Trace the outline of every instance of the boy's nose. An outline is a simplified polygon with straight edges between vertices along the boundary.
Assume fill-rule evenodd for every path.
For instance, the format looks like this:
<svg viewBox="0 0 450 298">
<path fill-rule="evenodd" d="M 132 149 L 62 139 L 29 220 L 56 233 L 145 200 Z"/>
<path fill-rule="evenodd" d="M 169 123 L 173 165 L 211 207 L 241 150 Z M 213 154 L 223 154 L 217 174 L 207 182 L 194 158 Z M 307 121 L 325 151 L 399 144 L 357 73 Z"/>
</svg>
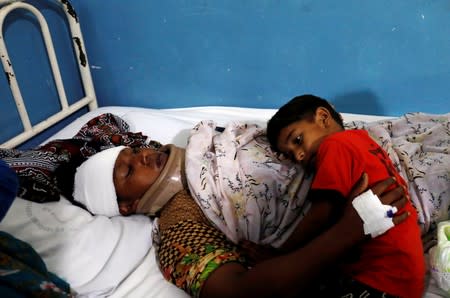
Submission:
<svg viewBox="0 0 450 298">
<path fill-rule="evenodd" d="M 305 155 L 304 151 L 302 150 L 298 150 L 295 155 L 295 159 L 297 162 L 301 162 L 304 159 Z"/>
</svg>

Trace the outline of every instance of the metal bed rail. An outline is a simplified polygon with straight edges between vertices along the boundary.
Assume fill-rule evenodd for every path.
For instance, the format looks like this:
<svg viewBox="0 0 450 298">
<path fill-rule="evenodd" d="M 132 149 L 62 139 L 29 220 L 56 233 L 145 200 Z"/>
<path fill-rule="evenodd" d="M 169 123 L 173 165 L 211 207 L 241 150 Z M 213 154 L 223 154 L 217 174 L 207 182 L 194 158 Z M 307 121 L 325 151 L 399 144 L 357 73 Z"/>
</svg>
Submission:
<svg viewBox="0 0 450 298">
<path fill-rule="evenodd" d="M 0 0 L 0 54 L 3 67 L 24 128 L 23 132 L 3 143 L 0 147 L 7 148 L 13 148 L 26 141 L 80 109 L 86 106 L 91 110 L 97 108 L 97 101 L 87 57 L 78 17 L 73 7 L 68 0 L 55 0 L 64 12 L 68 22 L 73 47 L 81 78 L 82 85 L 85 96 L 69 106 L 67 99 L 51 35 L 45 18 L 39 10 L 31 4 L 18 0 Z M 3 34 L 3 26 L 6 16 L 15 9 L 25 9 L 34 15 L 39 23 L 41 30 L 51 68 L 52 73 L 61 106 L 60 111 L 46 119 L 32 126 L 20 89 L 17 78 L 14 71 L 12 63 L 9 57 Z"/>
</svg>

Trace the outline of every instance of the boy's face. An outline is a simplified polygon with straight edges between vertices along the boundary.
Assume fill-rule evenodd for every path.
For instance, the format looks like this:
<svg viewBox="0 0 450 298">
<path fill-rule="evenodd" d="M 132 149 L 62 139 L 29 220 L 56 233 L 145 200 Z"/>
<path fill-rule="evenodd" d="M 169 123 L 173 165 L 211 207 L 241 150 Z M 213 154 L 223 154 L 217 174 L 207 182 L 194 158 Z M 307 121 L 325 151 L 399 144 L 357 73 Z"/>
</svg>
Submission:
<svg viewBox="0 0 450 298">
<path fill-rule="evenodd" d="M 122 215 L 126 215 L 135 213 L 139 200 L 155 181 L 159 176 L 167 161 L 169 155 L 165 152 L 146 148 L 126 148 L 121 151 L 115 163 L 113 177 L 116 193 L 119 200 L 119 209 Z"/>
<path fill-rule="evenodd" d="M 330 121 L 334 122 L 326 109 L 322 108 L 318 108 L 315 113 L 312 120 L 300 120 L 292 123 L 281 130 L 277 142 L 278 149 L 288 158 L 292 160 L 300 163 L 306 167 L 313 159 L 323 139 L 334 131 L 331 130 Z"/>
</svg>

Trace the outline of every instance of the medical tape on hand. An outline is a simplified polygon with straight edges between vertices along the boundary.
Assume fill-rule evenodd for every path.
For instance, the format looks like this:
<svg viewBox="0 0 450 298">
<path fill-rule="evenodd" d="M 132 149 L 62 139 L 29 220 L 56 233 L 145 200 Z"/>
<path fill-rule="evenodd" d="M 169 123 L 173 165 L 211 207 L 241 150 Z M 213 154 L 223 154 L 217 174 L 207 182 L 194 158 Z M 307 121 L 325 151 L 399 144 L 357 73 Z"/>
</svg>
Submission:
<svg viewBox="0 0 450 298">
<path fill-rule="evenodd" d="M 373 194 L 372 190 L 368 190 L 355 198 L 352 202 L 353 206 L 363 221 L 364 225 L 363 224 L 364 232 L 366 235 L 370 234 L 373 238 L 382 234 L 394 226 L 392 216 L 397 212 L 397 208 L 387 205 L 382 204 L 377 195 Z"/>
</svg>

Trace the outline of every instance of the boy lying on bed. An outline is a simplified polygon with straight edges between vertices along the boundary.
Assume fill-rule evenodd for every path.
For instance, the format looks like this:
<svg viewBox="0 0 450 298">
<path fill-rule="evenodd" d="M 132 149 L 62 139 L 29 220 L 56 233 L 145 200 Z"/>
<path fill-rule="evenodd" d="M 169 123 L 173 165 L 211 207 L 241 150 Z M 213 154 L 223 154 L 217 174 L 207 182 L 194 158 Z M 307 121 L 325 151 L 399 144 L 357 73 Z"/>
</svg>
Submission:
<svg viewBox="0 0 450 298">
<path fill-rule="evenodd" d="M 342 118 L 326 100 L 313 95 L 303 95 L 295 97 L 281 107 L 269 121 L 267 127 L 267 136 L 273 149 L 308 169 L 315 174 L 307 198 L 313 203 L 305 219 L 300 222 L 290 240 L 290 245 L 298 246 L 321 232 L 323 228 L 328 226 L 336 211 L 348 195 L 357 177 L 365 172 L 369 175 L 369 186 L 389 176 L 394 176 L 399 184 L 407 188 L 405 181 L 395 169 L 387 153 L 371 138 L 366 130 L 345 130 Z M 417 223 L 417 213 L 409 200 L 404 209 L 412 215 L 402 225 L 370 241 L 365 242 L 355 253 L 356 259 L 344 262 L 343 269 L 348 276 L 343 283 L 350 284 L 362 284 L 370 294 L 372 288 L 384 292 L 390 296 L 420 298 L 424 289 L 425 266 L 424 255 L 419 227 Z M 376 212 L 369 206 L 373 201 L 369 198 L 358 206 L 369 213 Z M 332 291 L 338 296 L 344 296 L 351 292 L 346 289 L 337 288 Z"/>
</svg>

